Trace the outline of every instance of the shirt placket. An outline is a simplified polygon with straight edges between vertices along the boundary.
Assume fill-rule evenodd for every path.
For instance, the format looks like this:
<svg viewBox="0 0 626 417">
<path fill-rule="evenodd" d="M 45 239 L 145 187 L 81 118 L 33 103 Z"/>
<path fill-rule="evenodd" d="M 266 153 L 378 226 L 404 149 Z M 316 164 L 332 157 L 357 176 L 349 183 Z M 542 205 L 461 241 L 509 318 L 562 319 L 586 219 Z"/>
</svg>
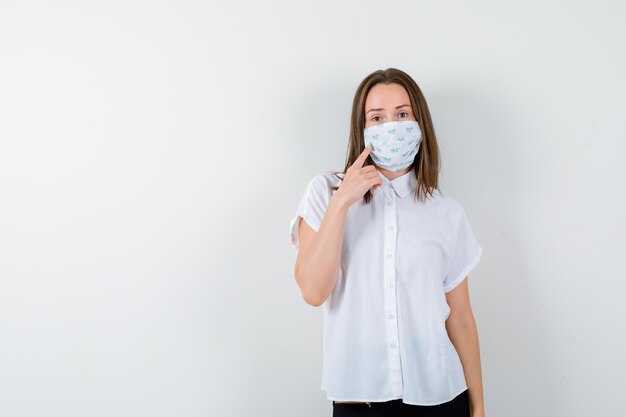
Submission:
<svg viewBox="0 0 626 417">
<path fill-rule="evenodd" d="M 397 313 L 396 274 L 396 230 L 397 226 L 396 207 L 396 196 L 391 184 L 387 184 L 384 194 L 385 199 L 384 214 L 384 290 L 385 317 L 391 390 L 393 396 L 399 396 L 403 394 L 403 387 L 399 345 Z"/>
</svg>

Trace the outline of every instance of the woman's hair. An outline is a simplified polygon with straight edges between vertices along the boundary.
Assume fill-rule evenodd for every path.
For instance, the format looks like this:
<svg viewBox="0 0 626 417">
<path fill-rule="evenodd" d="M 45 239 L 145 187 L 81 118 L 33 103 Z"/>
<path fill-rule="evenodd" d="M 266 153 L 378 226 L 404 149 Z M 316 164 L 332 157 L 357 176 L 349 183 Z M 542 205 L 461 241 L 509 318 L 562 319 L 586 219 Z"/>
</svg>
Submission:
<svg viewBox="0 0 626 417">
<path fill-rule="evenodd" d="M 411 165 L 417 180 L 417 186 L 413 197 L 423 199 L 428 196 L 432 196 L 433 189 L 438 189 L 438 176 L 441 163 L 440 156 L 432 121 L 426 101 L 420 89 L 414 80 L 407 73 L 395 68 L 389 68 L 385 70 L 378 70 L 370 74 L 361 82 L 356 91 L 353 101 L 347 155 L 344 170 L 332 172 L 332 174 L 343 180 L 338 174 L 345 175 L 346 171 L 350 167 L 365 148 L 363 132 L 365 125 L 365 104 L 368 93 L 373 86 L 379 83 L 387 84 L 396 83 L 404 87 L 410 99 L 413 113 L 420 127 L 422 134 L 421 144 L 414 161 Z M 369 189 L 364 195 L 364 202 L 368 204 L 372 197 L 372 193 Z M 365 160 L 364 165 L 373 165 L 371 155 Z M 339 187 L 332 187 L 334 191 Z"/>
</svg>

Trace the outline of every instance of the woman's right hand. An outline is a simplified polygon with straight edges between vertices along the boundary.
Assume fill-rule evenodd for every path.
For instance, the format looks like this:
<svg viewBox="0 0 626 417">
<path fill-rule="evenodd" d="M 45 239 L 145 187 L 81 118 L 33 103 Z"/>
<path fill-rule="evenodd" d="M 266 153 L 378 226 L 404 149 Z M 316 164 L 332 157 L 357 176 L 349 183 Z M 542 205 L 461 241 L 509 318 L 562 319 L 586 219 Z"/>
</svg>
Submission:
<svg viewBox="0 0 626 417">
<path fill-rule="evenodd" d="M 335 195 L 340 195 L 348 207 L 358 200 L 371 188 L 375 188 L 382 185 L 382 180 L 378 171 L 374 165 L 369 165 L 362 167 L 365 161 L 372 149 L 371 147 L 366 147 L 354 162 L 347 170 L 343 180 L 340 186 L 335 193 Z"/>
</svg>

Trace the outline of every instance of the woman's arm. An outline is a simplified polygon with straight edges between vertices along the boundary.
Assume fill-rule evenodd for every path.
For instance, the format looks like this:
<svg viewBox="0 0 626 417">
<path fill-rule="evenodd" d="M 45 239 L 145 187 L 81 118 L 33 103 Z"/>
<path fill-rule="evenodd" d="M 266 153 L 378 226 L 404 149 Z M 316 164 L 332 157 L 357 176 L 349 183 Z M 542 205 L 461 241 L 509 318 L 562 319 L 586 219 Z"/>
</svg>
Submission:
<svg viewBox="0 0 626 417">
<path fill-rule="evenodd" d="M 300 240 L 299 248 L 294 269 L 294 275 L 303 295 L 304 300 L 311 305 L 318 306 L 322 304 L 334 290 L 338 278 L 345 225 L 348 210 L 351 205 L 362 197 L 370 188 L 382 185 L 382 180 L 375 167 L 371 165 L 363 167 L 364 163 L 372 148 L 366 147 L 347 170 L 339 188 L 335 191 L 330 199 L 317 233 L 307 224 L 300 219 L 298 229 Z"/>
<path fill-rule="evenodd" d="M 484 417 L 484 405 L 480 356 L 478 332 L 471 308 L 469 296 L 468 281 L 467 277 L 460 284 L 451 291 L 446 294 L 447 302 L 451 309 L 450 314 L 446 322 L 446 329 L 450 339 L 458 352 L 464 371 L 469 397 L 471 413 L 471 417 Z"/>
<path fill-rule="evenodd" d="M 347 213 L 350 203 L 337 192 L 331 198 L 320 226 L 317 232 L 300 218 L 299 223 L 299 236 L 300 242 L 294 270 L 294 276 L 301 290 L 302 296 L 307 303 L 316 306 L 321 305 L 332 292 L 336 284 L 339 272 L 340 258 Z"/>
</svg>

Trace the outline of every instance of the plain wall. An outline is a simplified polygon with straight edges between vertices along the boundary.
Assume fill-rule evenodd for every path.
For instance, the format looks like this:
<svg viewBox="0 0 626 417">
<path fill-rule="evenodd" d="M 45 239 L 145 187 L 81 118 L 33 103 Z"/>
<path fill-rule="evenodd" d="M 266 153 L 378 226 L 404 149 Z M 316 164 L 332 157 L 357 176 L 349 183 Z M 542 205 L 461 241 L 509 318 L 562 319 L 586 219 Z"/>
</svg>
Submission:
<svg viewBox="0 0 626 417">
<path fill-rule="evenodd" d="M 288 225 L 308 179 L 322 171 L 343 169 L 352 98 L 359 82 L 372 71 L 396 66 L 410 74 L 420 86 L 430 107 L 443 157 L 441 188 L 462 203 L 485 252 L 469 279 L 472 305 L 479 331 L 486 415 L 507 417 L 617 415 L 625 387 L 625 239 L 626 117 L 625 5 L 617 1 L 316 1 L 211 2 L 179 1 L 1 1 L 0 7 L 0 416 L 80 416 L 331 416 L 332 406 L 320 389 L 322 357 L 322 310 L 305 304 L 292 274 L 296 253 L 288 238 Z"/>
</svg>

